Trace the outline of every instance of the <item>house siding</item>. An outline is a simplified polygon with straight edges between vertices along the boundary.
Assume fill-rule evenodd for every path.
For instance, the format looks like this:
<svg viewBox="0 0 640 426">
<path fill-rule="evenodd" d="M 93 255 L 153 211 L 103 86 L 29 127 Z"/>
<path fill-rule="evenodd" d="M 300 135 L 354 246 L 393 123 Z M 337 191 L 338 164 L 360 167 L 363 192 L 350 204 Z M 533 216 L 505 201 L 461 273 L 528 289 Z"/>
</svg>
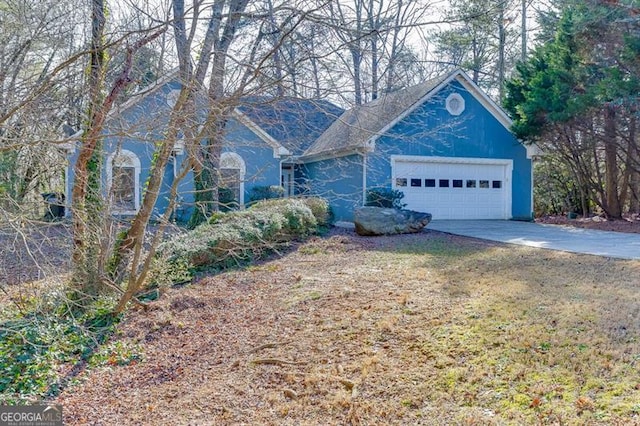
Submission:
<svg viewBox="0 0 640 426">
<path fill-rule="evenodd" d="M 304 177 L 307 191 L 310 195 L 326 198 L 331 206 L 336 221 L 353 221 L 354 209 L 363 205 L 362 189 L 363 179 L 363 155 L 350 155 L 343 157 L 318 161 L 304 164 L 301 169 Z"/>
<path fill-rule="evenodd" d="M 230 119 L 227 123 L 225 130 L 225 144 L 223 148 L 223 152 L 232 152 L 237 154 L 245 161 L 246 171 L 244 178 L 244 198 L 245 204 L 249 203 L 252 188 L 258 186 L 280 185 L 280 164 L 281 158 L 274 158 L 274 149 L 252 131 L 244 125 L 236 120 Z"/>
<path fill-rule="evenodd" d="M 180 89 L 177 83 L 167 83 L 156 92 L 152 93 L 121 113 L 110 118 L 105 127 L 102 150 L 104 154 L 102 169 L 102 185 L 105 198 L 107 189 L 107 157 L 117 150 L 129 150 L 137 156 L 141 164 L 139 180 L 140 188 L 140 203 L 144 194 L 145 184 L 148 180 L 152 165 L 156 142 L 161 140 L 168 124 L 170 109 L 166 102 L 166 94 L 173 89 Z M 274 148 L 269 146 L 246 126 L 231 118 L 227 123 L 225 130 L 225 142 L 222 152 L 233 152 L 241 156 L 245 164 L 244 187 L 244 202 L 248 203 L 252 188 L 256 186 L 280 184 L 280 158 L 274 158 Z M 188 221 L 195 204 L 195 189 L 193 172 L 189 172 L 179 184 L 174 219 L 181 222 Z M 154 215 L 161 215 L 168 207 L 171 187 L 187 156 L 183 153 L 176 155 L 175 160 L 171 160 L 164 171 L 162 186 L 154 210 Z M 78 156 L 79 149 L 69 158 L 68 188 L 69 195 L 74 179 L 74 166 Z"/>
<path fill-rule="evenodd" d="M 425 103 L 413 111 L 376 140 L 373 150 L 365 155 L 356 154 L 295 165 L 295 194 L 307 194 L 327 198 L 334 212 L 336 221 L 352 221 L 355 208 L 363 205 L 363 180 L 366 180 L 366 188 L 391 187 L 391 156 L 396 155 L 507 159 L 513 160 L 513 171 L 511 183 L 512 218 L 530 219 L 532 214 L 532 187 L 531 160 L 526 158 L 526 149 L 458 80 L 454 80 Z M 106 126 L 104 143 L 103 188 L 107 187 L 106 159 L 109 154 L 119 149 L 131 151 L 139 158 L 141 167 L 139 179 L 141 199 L 151 169 L 156 142 L 162 139 L 169 117 L 170 109 L 166 103 L 166 95 L 170 90 L 180 88 L 176 83 L 168 83 L 121 113 L 110 118 Z M 244 204 L 249 204 L 253 187 L 281 184 L 281 163 L 299 158 L 274 158 L 274 148 L 243 123 L 231 117 L 225 127 L 223 153 L 235 153 L 242 158 L 245 168 L 243 183 Z M 193 210 L 195 190 L 192 171 L 179 185 L 175 217 L 178 221 L 187 221 Z M 180 154 L 166 167 L 163 183 L 154 212 L 158 216 L 167 208 L 170 189 L 176 174 L 186 159 L 186 154 Z M 465 102 L 465 109 L 460 116 L 452 116 L 445 108 L 445 99 L 453 92 L 461 94 Z M 70 160 L 69 183 L 73 182 L 73 166 L 77 158 L 77 151 Z"/>
<path fill-rule="evenodd" d="M 177 88 L 176 84 L 167 83 L 157 91 L 146 97 L 140 102 L 126 109 L 120 114 L 116 114 L 109 118 L 104 128 L 101 151 L 104 153 L 101 173 L 104 196 L 107 197 L 107 159 L 110 154 L 120 150 L 126 150 L 135 154 L 140 161 L 141 168 L 139 177 L 140 195 L 138 202 L 141 203 L 144 186 L 148 180 L 153 160 L 154 146 L 155 141 L 161 140 L 163 129 L 166 129 L 168 121 L 168 107 L 165 101 L 167 93 L 172 89 Z M 154 211 L 155 215 L 164 210 L 168 203 L 167 197 L 170 186 L 173 181 L 173 166 L 170 166 L 171 170 L 169 179 L 169 169 L 165 173 L 165 179 Z M 78 157 L 79 148 L 70 156 L 68 178 L 69 180 L 68 193 L 69 195 L 75 178 L 74 167 Z M 188 190 L 189 185 L 182 185 L 181 190 L 185 192 L 186 197 L 194 192 Z M 70 206 L 71 200 L 67 197 L 67 202 Z M 178 159 L 179 165 L 183 159 Z"/>
<path fill-rule="evenodd" d="M 453 81 L 434 96 L 394 126 L 375 142 L 375 151 L 369 154 L 367 169 L 367 188 L 380 187 L 391 187 L 391 155 L 406 155 L 475 158 L 513 159 L 512 190 L 512 218 L 517 219 L 532 219 L 531 194 L 531 160 L 526 158 L 526 148 L 458 81 Z M 460 93 L 465 102 L 465 109 L 460 116 L 452 116 L 445 108 L 445 100 L 450 93 Z"/>
</svg>

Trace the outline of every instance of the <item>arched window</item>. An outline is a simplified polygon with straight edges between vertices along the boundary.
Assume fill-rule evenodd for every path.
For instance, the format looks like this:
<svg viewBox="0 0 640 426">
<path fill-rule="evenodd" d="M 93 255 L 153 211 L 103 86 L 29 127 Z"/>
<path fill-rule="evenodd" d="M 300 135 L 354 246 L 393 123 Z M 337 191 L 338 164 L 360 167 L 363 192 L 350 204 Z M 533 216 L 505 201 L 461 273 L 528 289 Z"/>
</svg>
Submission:
<svg viewBox="0 0 640 426">
<path fill-rule="evenodd" d="M 236 153 L 225 152 L 221 154 L 220 163 L 220 178 L 219 199 L 222 210 L 228 210 L 244 206 L 244 181 L 246 170 L 245 163 L 241 156 Z"/>
<path fill-rule="evenodd" d="M 110 200 L 114 213 L 127 214 L 133 214 L 137 212 L 140 206 L 140 178 L 141 164 L 139 159 L 133 152 L 126 150 L 120 150 L 109 155 L 107 161 L 107 181 Z"/>
</svg>

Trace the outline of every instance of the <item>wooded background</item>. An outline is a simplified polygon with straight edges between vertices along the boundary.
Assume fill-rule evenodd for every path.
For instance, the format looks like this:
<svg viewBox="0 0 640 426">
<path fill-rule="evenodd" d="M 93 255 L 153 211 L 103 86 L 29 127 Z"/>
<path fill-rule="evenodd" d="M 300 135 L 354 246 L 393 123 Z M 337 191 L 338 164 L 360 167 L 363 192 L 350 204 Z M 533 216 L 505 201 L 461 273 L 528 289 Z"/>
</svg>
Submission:
<svg viewBox="0 0 640 426">
<path fill-rule="evenodd" d="M 119 312 L 144 282 L 158 240 L 145 245 L 144 239 L 171 150 L 183 134 L 188 158 L 180 175 L 195 172 L 198 207 L 190 225 L 202 222 L 217 209 L 218 164 L 227 114 L 243 97 L 256 94 L 326 99 L 345 107 L 361 104 L 460 66 L 508 112 L 514 120 L 514 132 L 526 143 L 537 143 L 545 153 L 536 166 L 536 214 L 603 214 L 612 219 L 639 213 L 640 157 L 637 129 L 640 82 L 640 6 L 636 0 L 547 0 L 478 0 L 439 2 L 424 0 L 269 0 L 137 1 L 0 0 L 0 216 L 3 224 L 19 230 L 22 222 L 41 219 L 45 213 L 42 192 L 61 193 L 65 188 L 66 145 L 79 138 L 72 198 L 74 284 L 78 301 L 117 288 L 122 294 Z M 124 226 L 113 221 L 101 185 L 103 131 L 106 118 L 115 107 L 173 71 L 183 85 L 162 140 L 155 142 L 154 163 L 137 215 Z M 160 232 L 169 221 L 177 189 L 175 185 L 168 209 L 159 220 Z M 203 109 L 195 100 L 207 99 Z"/>
</svg>

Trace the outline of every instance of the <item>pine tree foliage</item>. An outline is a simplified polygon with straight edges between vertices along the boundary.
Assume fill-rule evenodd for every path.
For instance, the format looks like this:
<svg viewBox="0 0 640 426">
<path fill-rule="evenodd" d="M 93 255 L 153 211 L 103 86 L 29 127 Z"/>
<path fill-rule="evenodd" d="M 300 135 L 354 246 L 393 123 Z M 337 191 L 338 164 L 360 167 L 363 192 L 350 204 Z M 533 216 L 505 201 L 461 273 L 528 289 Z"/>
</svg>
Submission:
<svg viewBox="0 0 640 426">
<path fill-rule="evenodd" d="M 631 2 L 604 1 L 591 0 L 586 2 L 565 2 L 555 25 L 553 41 L 537 48 L 526 62 L 519 65 L 515 76 L 507 82 L 507 92 L 504 105 L 514 119 L 513 131 L 522 139 L 542 145 L 550 155 L 557 155 L 567 164 L 580 188 L 582 213 L 588 214 L 595 205 L 609 217 L 620 218 L 625 211 L 637 211 L 639 174 L 637 124 L 640 95 L 640 68 L 638 64 L 640 37 L 639 9 Z"/>
</svg>

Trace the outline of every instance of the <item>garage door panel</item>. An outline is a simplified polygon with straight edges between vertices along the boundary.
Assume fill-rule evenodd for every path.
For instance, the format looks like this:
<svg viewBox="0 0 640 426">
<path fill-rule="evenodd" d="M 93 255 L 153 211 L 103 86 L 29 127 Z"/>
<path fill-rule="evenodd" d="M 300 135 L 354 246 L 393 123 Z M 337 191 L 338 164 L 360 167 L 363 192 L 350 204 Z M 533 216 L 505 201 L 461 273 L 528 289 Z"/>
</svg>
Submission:
<svg viewBox="0 0 640 426">
<path fill-rule="evenodd" d="M 505 160 L 496 160 L 496 164 L 476 163 L 472 161 L 460 162 L 460 159 L 454 159 L 450 162 L 442 161 L 430 162 L 428 156 L 414 161 L 395 161 L 393 168 L 394 188 L 401 191 L 405 194 L 403 201 L 409 209 L 428 212 L 436 219 L 507 219 L 510 211 L 507 205 L 510 199 L 510 189 L 507 183 L 510 178 L 507 174 L 510 169 Z"/>
</svg>

